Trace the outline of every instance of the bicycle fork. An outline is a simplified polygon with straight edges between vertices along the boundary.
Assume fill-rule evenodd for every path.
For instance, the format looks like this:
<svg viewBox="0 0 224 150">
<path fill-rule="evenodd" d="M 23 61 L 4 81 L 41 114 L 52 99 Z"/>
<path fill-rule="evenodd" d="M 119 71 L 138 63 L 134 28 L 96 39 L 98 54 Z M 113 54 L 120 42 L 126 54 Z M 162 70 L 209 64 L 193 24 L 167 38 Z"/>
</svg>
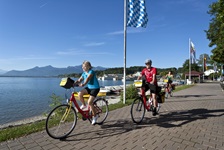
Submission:
<svg viewBox="0 0 224 150">
<path fill-rule="evenodd" d="M 65 122 L 66 119 L 71 109 L 72 105 L 72 101 L 69 101 L 68 105 L 69 103 L 69 107 L 67 108 L 66 109 L 66 110 L 60 122 Z"/>
</svg>

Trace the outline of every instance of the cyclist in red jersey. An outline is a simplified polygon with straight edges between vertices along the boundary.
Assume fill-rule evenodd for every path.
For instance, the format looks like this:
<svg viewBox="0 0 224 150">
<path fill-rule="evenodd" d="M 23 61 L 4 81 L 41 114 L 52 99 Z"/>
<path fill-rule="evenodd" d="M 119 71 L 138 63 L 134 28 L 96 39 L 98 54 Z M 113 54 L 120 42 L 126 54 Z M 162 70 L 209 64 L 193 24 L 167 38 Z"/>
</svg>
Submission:
<svg viewBox="0 0 224 150">
<path fill-rule="evenodd" d="M 158 85 L 157 84 L 156 73 L 157 75 L 157 69 L 154 67 L 152 67 L 152 61 L 149 59 L 148 58 L 145 62 L 146 68 L 143 69 L 140 76 L 139 75 L 138 80 L 141 79 L 142 79 L 142 88 L 143 88 L 145 89 L 141 91 L 145 91 L 145 92 L 149 90 L 150 88 L 150 93 L 152 93 L 152 96 L 154 108 L 152 112 L 153 116 L 154 116 L 158 113 L 156 112 L 157 108 L 157 101 L 156 97 L 157 89 Z"/>
</svg>

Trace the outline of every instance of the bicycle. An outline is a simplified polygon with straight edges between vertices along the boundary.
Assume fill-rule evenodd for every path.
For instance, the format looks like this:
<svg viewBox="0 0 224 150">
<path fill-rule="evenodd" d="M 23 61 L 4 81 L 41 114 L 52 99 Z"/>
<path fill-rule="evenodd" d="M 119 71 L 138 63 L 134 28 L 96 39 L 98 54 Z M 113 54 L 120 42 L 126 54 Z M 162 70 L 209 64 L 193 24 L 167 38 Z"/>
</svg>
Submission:
<svg viewBox="0 0 224 150">
<path fill-rule="evenodd" d="M 91 124 L 92 118 L 92 114 L 89 107 L 85 110 L 80 109 L 80 107 L 78 103 L 76 98 L 78 94 L 79 93 L 75 92 L 75 87 L 79 86 L 77 85 L 74 86 L 74 82 L 72 79 L 68 78 L 63 78 L 61 81 L 60 86 L 64 87 L 67 90 L 73 88 L 70 98 L 68 98 L 68 95 L 66 91 L 65 97 L 67 102 L 67 103 L 55 107 L 48 115 L 46 121 L 46 131 L 49 136 L 55 139 L 62 139 L 67 137 L 74 129 L 76 125 L 78 116 L 77 112 L 81 114 L 83 120 L 87 120 L 87 118 Z M 102 97 L 105 97 L 107 93 L 103 92 L 104 93 L 99 92 L 96 98 L 93 102 L 94 107 L 95 107 L 98 118 L 96 124 L 101 125 L 106 119 L 107 118 L 109 109 L 108 108 L 108 102 Z M 90 95 L 84 95 L 84 99 L 87 100 L 89 96 Z"/>
<path fill-rule="evenodd" d="M 168 84 L 168 82 L 165 86 L 165 98 L 168 99 L 169 94 L 171 98 L 173 95 L 173 90 L 175 89 L 175 85 L 171 84 L 171 88 Z"/>
<path fill-rule="evenodd" d="M 147 102 L 147 97 L 143 88 L 141 93 L 138 93 L 138 98 L 136 98 L 133 102 L 131 106 L 131 117 L 133 122 L 138 124 L 141 123 L 145 115 L 145 111 L 152 111 L 154 107 L 151 93 L 150 92 L 149 99 Z M 158 88 L 157 99 L 158 103 L 157 110 L 156 109 L 157 113 L 158 113 L 161 107 L 161 103 L 165 102 L 164 101 L 164 97 L 165 93 L 163 92 L 161 92 L 161 87 Z M 136 81 L 138 82 L 134 82 L 134 84 L 138 89 L 141 81 Z"/>
</svg>

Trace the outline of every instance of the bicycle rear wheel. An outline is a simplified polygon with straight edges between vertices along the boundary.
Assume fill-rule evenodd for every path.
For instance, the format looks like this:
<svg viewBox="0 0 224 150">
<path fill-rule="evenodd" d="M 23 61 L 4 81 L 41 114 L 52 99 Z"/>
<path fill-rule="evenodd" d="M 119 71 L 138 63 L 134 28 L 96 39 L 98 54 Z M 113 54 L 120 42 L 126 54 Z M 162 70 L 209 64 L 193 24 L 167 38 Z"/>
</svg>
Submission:
<svg viewBox="0 0 224 150">
<path fill-rule="evenodd" d="M 47 134 L 51 137 L 55 139 L 62 139 L 66 137 L 72 132 L 76 125 L 77 121 L 77 114 L 74 108 L 67 104 L 63 104 L 54 108 L 49 114 L 46 120 L 46 128 Z"/>
<path fill-rule="evenodd" d="M 109 110 L 108 106 L 108 102 L 103 98 L 97 98 L 93 103 L 94 106 L 97 114 L 98 116 L 96 123 L 97 124 L 101 125 L 106 119 L 108 115 Z"/>
<path fill-rule="evenodd" d="M 136 99 L 135 99 L 132 104 L 131 109 L 131 117 L 134 123 L 138 123 L 137 124 L 142 122 L 143 119 L 145 114 L 145 109 L 143 101 L 141 97 L 140 97 Z"/>
</svg>

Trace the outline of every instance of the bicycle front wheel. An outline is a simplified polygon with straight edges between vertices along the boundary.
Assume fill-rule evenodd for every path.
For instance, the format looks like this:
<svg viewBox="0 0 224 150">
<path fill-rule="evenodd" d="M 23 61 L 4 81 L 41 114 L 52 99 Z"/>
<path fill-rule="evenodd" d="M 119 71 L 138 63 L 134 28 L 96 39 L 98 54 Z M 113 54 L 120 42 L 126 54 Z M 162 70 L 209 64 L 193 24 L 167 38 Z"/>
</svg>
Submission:
<svg viewBox="0 0 224 150">
<path fill-rule="evenodd" d="M 103 98 L 100 98 L 96 99 L 93 103 L 94 106 L 97 114 L 98 116 L 96 123 L 97 124 L 101 125 L 106 119 L 108 115 L 109 110 L 108 106 L 108 102 L 104 99 Z"/>
<path fill-rule="evenodd" d="M 145 109 L 143 101 L 140 96 L 139 98 L 135 99 L 132 104 L 131 109 L 131 115 L 133 122 L 139 124 L 137 123 L 141 123 L 144 117 L 145 113 Z"/>
<path fill-rule="evenodd" d="M 74 108 L 71 106 L 67 104 L 63 104 L 54 108 L 49 114 L 46 120 L 46 131 L 49 136 L 55 139 L 62 139 L 66 137 L 72 132 L 76 125 L 77 121 L 77 114 Z"/>
</svg>

